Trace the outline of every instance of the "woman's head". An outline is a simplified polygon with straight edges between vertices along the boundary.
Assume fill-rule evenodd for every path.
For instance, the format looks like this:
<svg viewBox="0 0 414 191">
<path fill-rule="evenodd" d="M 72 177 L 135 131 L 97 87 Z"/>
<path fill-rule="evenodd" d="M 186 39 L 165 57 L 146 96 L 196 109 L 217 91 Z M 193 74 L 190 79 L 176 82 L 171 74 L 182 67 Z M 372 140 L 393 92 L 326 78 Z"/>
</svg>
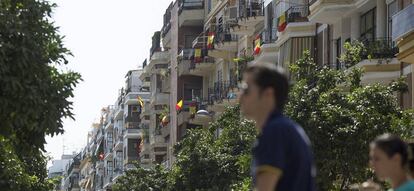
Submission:
<svg viewBox="0 0 414 191">
<path fill-rule="evenodd" d="M 407 164 L 408 159 L 407 148 L 407 144 L 403 141 L 397 136 L 388 134 L 386 134 L 376 138 L 372 143 L 371 141 L 370 150 L 370 162 L 371 166 L 374 170 L 378 178 L 385 179 L 389 178 L 391 174 L 401 173 L 405 173 L 405 167 Z"/>
</svg>

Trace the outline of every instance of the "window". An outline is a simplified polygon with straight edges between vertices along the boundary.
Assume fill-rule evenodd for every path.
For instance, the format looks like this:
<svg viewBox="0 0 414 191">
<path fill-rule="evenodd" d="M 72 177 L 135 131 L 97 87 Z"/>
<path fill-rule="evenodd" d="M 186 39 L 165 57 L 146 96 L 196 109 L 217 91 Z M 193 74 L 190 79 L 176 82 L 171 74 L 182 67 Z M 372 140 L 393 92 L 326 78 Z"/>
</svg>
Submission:
<svg viewBox="0 0 414 191">
<path fill-rule="evenodd" d="M 370 40 L 375 39 L 376 23 L 375 24 L 376 20 L 375 13 L 376 15 L 376 8 L 372 9 L 361 16 L 360 26 L 361 30 L 361 39 L 364 40 Z"/>
<path fill-rule="evenodd" d="M 207 13 L 210 13 L 212 8 L 212 0 L 207 0 Z"/>
<path fill-rule="evenodd" d="M 336 63 L 336 69 L 341 69 L 341 64 L 339 58 L 341 54 L 341 50 L 342 46 L 341 42 L 341 38 L 340 38 L 336 40 L 336 58 L 337 56 Z"/>
<path fill-rule="evenodd" d="M 398 11 L 398 5 L 397 1 L 395 1 L 391 2 L 388 6 L 388 11 L 387 15 L 388 21 L 388 37 L 391 37 L 392 35 L 392 16 L 396 14 Z"/>
<path fill-rule="evenodd" d="M 112 176 L 113 168 L 113 162 L 111 161 L 107 161 L 107 175 Z"/>
</svg>

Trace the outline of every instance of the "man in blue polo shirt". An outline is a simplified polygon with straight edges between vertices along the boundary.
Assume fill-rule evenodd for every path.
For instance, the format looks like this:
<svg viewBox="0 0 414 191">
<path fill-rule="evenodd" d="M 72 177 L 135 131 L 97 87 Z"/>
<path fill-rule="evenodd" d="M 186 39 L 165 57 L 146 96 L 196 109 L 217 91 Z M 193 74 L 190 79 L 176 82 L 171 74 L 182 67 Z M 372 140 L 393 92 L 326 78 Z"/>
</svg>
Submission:
<svg viewBox="0 0 414 191">
<path fill-rule="evenodd" d="M 244 74 L 244 81 L 242 87 L 242 95 L 240 99 L 241 107 L 243 114 L 247 117 L 256 121 L 256 126 L 260 132 L 253 150 L 252 176 L 256 190 L 261 191 L 275 190 L 280 191 L 315 191 L 315 177 L 316 173 L 309 139 L 303 129 L 297 124 L 288 118 L 284 116 L 282 112 L 288 96 L 289 83 L 287 78 L 283 72 L 274 65 L 259 64 L 248 67 Z"/>
</svg>

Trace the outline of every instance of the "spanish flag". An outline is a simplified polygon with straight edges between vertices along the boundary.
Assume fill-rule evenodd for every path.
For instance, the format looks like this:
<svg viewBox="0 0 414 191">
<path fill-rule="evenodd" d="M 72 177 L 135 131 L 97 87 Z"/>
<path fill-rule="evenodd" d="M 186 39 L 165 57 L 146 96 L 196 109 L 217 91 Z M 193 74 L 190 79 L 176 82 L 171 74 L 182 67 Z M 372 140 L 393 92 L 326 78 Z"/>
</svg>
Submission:
<svg viewBox="0 0 414 191">
<path fill-rule="evenodd" d="M 283 32 L 285 29 L 287 25 L 286 16 L 286 12 L 282 14 L 278 17 L 278 32 Z"/>
<path fill-rule="evenodd" d="M 261 49 L 261 39 L 260 35 L 258 35 L 255 40 L 254 42 L 255 46 L 254 51 L 254 55 L 258 55 L 260 53 Z"/>
<path fill-rule="evenodd" d="M 183 104 L 183 100 L 180 100 L 176 105 L 176 109 L 177 111 L 181 110 Z"/>
<path fill-rule="evenodd" d="M 139 95 L 137 99 L 138 99 L 138 102 L 142 109 L 144 106 L 144 101 L 143 100 Z"/>
<path fill-rule="evenodd" d="M 194 54 L 194 62 L 196 63 L 200 63 L 202 59 L 201 56 L 202 56 L 201 53 L 201 49 L 195 49 Z"/>
<path fill-rule="evenodd" d="M 212 49 L 213 47 L 214 40 L 215 36 L 214 32 L 209 32 L 208 35 L 207 43 L 207 47 L 208 49 Z"/>
</svg>

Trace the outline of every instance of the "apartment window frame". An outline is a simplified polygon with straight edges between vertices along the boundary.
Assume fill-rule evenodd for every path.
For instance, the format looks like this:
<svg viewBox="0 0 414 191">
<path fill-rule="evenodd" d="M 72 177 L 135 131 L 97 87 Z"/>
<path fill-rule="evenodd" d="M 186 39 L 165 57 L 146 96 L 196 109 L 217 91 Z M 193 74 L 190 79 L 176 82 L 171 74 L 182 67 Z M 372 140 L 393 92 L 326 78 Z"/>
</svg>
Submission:
<svg viewBox="0 0 414 191">
<path fill-rule="evenodd" d="M 362 40 L 372 40 L 376 38 L 376 7 L 374 7 L 360 16 L 360 36 Z M 372 19 L 371 22 L 371 24 L 368 19 Z M 370 33 L 372 36 L 373 37 L 369 37 Z M 369 23 L 372 25 L 366 25 Z"/>
<path fill-rule="evenodd" d="M 113 174 L 113 161 L 107 161 L 107 166 L 106 171 L 107 169 L 107 175 L 112 176 Z"/>
<path fill-rule="evenodd" d="M 392 18 L 395 14 L 399 12 L 399 1 L 397 0 L 395 0 L 391 2 L 387 5 L 387 36 L 390 37 L 392 36 Z M 392 10 L 393 9 L 395 10 Z M 394 45 L 394 42 L 393 43 Z"/>
</svg>

